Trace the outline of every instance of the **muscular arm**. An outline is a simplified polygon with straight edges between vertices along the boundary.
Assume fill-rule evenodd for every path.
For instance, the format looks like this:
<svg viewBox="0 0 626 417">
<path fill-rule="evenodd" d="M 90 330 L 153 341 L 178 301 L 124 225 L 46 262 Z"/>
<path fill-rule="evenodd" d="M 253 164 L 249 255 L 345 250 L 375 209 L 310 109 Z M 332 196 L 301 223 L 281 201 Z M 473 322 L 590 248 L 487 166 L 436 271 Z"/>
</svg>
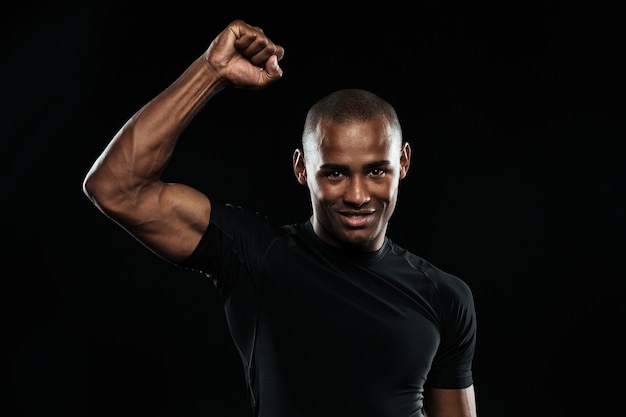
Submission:
<svg viewBox="0 0 626 417">
<path fill-rule="evenodd" d="M 84 192 L 99 209 L 158 255 L 175 262 L 185 260 L 195 248 L 210 219 L 210 201 L 204 194 L 186 185 L 163 182 L 160 178 L 174 151 L 178 139 L 193 118 L 212 97 L 229 85 L 258 91 L 282 77 L 282 70 L 278 64 L 284 53 L 282 48 L 269 40 L 260 29 L 236 19 L 214 39 L 205 53 L 194 61 L 178 79 L 131 117 L 114 137 L 90 169 L 83 183 Z"/>
<path fill-rule="evenodd" d="M 473 385 L 463 389 L 448 389 L 428 388 L 425 393 L 424 406 L 424 413 L 426 417 L 477 417 L 474 388 Z"/>
</svg>

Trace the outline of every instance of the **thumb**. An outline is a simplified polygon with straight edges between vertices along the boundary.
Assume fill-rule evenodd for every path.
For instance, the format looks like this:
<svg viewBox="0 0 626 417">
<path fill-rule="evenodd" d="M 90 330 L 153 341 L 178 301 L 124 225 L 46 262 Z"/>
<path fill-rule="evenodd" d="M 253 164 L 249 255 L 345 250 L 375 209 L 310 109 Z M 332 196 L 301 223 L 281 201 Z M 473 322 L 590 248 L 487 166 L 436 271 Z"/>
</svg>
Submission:
<svg viewBox="0 0 626 417">
<path fill-rule="evenodd" d="M 275 55 L 273 55 L 268 58 L 264 67 L 264 73 L 268 79 L 277 79 L 282 77 L 283 73 L 282 69 L 278 63 L 278 57 Z"/>
</svg>

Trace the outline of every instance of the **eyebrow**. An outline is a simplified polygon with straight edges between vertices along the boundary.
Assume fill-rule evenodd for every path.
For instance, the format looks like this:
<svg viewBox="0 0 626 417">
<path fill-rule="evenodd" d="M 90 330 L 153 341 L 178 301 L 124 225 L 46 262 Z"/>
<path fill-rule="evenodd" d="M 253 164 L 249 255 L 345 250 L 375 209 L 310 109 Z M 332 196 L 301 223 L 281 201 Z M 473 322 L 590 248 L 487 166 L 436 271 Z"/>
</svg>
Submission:
<svg viewBox="0 0 626 417">
<path fill-rule="evenodd" d="M 364 167 L 366 170 L 375 168 L 391 164 L 392 163 L 388 160 L 379 160 L 381 161 L 377 161 L 366 164 Z M 339 164 L 324 164 L 320 166 L 320 169 L 325 170 L 343 170 L 348 168 L 348 166 Z"/>
</svg>

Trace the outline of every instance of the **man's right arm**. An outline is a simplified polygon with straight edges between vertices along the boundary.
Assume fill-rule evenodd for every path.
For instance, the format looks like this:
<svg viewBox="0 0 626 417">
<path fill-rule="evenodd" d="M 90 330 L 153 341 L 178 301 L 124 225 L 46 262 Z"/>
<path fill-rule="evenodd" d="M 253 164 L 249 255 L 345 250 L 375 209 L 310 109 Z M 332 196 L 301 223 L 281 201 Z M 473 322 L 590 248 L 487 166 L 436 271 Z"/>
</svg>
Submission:
<svg viewBox="0 0 626 417">
<path fill-rule="evenodd" d="M 237 20 L 232 22 L 215 38 L 205 53 L 193 62 L 178 79 L 131 117 L 114 137 L 90 169 L 83 183 L 84 192 L 99 209 L 155 253 L 173 262 L 183 261 L 192 253 L 209 223 L 211 207 L 209 199 L 201 192 L 183 184 L 165 183 L 160 178 L 172 155 L 178 139 L 193 118 L 213 96 L 229 85 L 259 91 L 282 77 L 282 70 L 278 64 L 284 53 L 283 49 L 269 40 L 261 29 Z"/>
</svg>

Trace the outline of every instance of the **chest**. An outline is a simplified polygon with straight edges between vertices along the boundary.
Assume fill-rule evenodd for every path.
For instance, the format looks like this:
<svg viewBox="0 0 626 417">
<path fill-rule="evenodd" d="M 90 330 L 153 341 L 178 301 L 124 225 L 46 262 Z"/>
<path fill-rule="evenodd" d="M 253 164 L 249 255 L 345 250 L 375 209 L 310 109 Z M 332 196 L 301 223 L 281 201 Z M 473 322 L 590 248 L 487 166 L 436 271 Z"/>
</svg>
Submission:
<svg viewBox="0 0 626 417">
<path fill-rule="evenodd" d="M 326 370 L 336 375 L 345 375 L 375 377 L 381 381 L 392 380 L 418 384 L 423 383 L 439 343 L 439 333 L 432 319 L 432 313 L 420 291 L 420 283 L 410 284 L 411 277 L 398 278 L 357 263 L 338 263 L 295 252 L 286 257 L 268 258 L 256 282 L 259 299 L 257 343 L 262 351 L 267 350 L 279 355 L 281 361 L 293 361 L 289 366 L 316 372 Z"/>
</svg>

